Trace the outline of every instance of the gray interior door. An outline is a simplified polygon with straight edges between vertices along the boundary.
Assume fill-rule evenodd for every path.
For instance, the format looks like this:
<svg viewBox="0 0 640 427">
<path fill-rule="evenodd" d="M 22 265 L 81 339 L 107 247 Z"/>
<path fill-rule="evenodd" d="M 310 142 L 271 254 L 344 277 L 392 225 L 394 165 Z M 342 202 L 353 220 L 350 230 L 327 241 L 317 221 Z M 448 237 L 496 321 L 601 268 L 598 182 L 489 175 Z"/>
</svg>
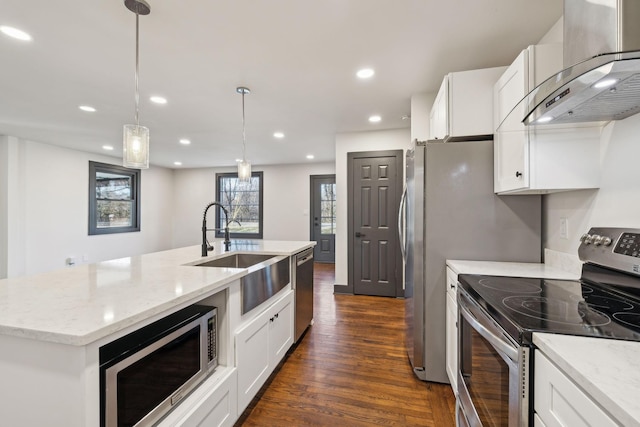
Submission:
<svg viewBox="0 0 640 427">
<path fill-rule="evenodd" d="M 335 175 L 317 175 L 311 177 L 311 240 L 316 241 L 317 245 L 314 248 L 314 258 L 315 262 L 335 263 L 335 239 L 336 217 L 336 184 Z"/>
<path fill-rule="evenodd" d="M 401 270 L 402 266 L 397 223 L 400 198 L 402 190 L 402 165 L 403 155 L 402 150 L 362 153 L 350 153 L 349 171 L 350 183 L 349 209 L 350 221 L 349 233 L 350 249 L 350 269 L 354 293 L 359 294 L 383 296 L 402 296 Z"/>
</svg>

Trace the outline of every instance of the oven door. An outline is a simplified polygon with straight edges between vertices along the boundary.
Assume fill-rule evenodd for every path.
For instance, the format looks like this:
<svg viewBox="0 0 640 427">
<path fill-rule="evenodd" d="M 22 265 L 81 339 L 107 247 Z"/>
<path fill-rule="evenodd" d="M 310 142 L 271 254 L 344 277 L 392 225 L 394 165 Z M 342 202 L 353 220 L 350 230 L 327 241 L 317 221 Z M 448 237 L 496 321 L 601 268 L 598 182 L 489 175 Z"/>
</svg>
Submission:
<svg viewBox="0 0 640 427">
<path fill-rule="evenodd" d="M 529 348 L 517 344 L 469 295 L 465 290 L 458 287 L 458 338 L 459 342 L 458 353 L 458 384 L 459 390 L 457 414 L 459 426 L 481 426 L 488 427 L 497 426 L 514 427 L 527 426 L 529 419 L 529 392 L 528 388 L 529 364 Z"/>
</svg>

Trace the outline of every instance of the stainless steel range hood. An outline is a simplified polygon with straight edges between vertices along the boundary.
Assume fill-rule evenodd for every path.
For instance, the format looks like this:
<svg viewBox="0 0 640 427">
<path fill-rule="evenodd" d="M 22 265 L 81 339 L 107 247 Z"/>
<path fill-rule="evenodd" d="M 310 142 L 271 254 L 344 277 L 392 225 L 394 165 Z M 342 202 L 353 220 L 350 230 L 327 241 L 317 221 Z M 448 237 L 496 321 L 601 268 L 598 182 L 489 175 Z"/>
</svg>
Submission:
<svg viewBox="0 0 640 427">
<path fill-rule="evenodd" d="M 525 125 L 556 124 L 620 120 L 640 112 L 640 24 L 640 0 L 564 0 L 564 66 L 567 67 L 538 86 L 523 100 L 526 104 Z"/>
</svg>

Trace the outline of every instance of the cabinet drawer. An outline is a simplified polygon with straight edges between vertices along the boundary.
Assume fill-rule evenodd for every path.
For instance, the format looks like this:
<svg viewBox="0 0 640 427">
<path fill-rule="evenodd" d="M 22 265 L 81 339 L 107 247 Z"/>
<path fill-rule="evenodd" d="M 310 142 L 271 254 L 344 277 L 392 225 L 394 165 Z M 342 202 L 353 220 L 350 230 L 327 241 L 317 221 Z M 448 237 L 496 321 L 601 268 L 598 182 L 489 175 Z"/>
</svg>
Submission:
<svg viewBox="0 0 640 427">
<path fill-rule="evenodd" d="M 546 357 L 537 349 L 535 355 L 535 376 L 534 399 L 534 409 L 545 427 L 607 427 L 619 426 L 601 408 Z"/>
<path fill-rule="evenodd" d="M 186 427 L 209 426 L 214 427 L 233 426 L 238 416 L 236 403 L 237 387 L 236 369 L 225 367 L 219 367 L 214 374 L 197 388 L 183 401 L 158 424 L 159 427 Z"/>
</svg>

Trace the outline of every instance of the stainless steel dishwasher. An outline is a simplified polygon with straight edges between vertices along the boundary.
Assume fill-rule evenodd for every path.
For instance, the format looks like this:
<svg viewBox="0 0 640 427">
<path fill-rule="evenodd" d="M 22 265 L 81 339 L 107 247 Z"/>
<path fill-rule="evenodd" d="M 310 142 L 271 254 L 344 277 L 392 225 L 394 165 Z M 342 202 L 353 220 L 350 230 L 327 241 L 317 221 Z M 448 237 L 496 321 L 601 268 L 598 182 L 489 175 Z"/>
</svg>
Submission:
<svg viewBox="0 0 640 427">
<path fill-rule="evenodd" d="M 313 322 L 313 303 L 314 299 L 313 278 L 313 247 L 295 255 L 296 266 L 294 279 L 295 293 L 295 342 L 299 342 L 298 341 L 306 329 Z"/>
</svg>

